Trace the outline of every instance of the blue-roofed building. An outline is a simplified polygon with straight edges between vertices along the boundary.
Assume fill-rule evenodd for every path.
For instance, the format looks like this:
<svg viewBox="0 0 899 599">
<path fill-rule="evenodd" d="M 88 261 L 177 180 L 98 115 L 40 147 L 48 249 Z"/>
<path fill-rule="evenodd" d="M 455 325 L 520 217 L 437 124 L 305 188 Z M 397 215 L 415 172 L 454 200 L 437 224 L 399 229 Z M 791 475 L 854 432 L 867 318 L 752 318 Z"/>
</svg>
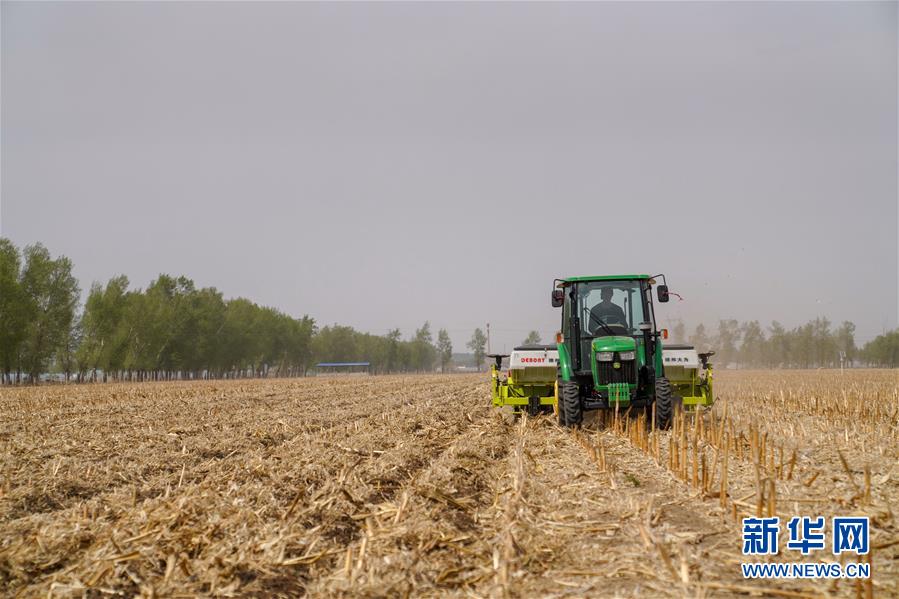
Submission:
<svg viewBox="0 0 899 599">
<path fill-rule="evenodd" d="M 371 370 L 371 366 L 370 362 L 321 362 L 315 365 L 314 375 L 335 374 L 345 374 L 343 375 L 353 374 L 357 375 L 370 374 Z"/>
</svg>

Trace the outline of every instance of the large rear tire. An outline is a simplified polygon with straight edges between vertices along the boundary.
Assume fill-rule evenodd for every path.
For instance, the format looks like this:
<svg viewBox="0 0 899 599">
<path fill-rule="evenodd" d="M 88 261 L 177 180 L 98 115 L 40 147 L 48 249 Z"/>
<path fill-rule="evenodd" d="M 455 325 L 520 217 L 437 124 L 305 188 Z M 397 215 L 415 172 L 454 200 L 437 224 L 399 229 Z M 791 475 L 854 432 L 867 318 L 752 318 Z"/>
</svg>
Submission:
<svg viewBox="0 0 899 599">
<path fill-rule="evenodd" d="M 558 408 L 559 424 L 564 427 L 574 428 L 580 426 L 583 420 L 583 405 L 581 401 L 579 385 L 575 382 L 567 381 L 558 381 Z"/>
<path fill-rule="evenodd" d="M 673 420 L 675 406 L 677 402 L 676 398 L 670 383 L 667 378 L 662 377 L 655 380 L 655 425 L 657 429 L 664 430 L 671 428 Z"/>
</svg>

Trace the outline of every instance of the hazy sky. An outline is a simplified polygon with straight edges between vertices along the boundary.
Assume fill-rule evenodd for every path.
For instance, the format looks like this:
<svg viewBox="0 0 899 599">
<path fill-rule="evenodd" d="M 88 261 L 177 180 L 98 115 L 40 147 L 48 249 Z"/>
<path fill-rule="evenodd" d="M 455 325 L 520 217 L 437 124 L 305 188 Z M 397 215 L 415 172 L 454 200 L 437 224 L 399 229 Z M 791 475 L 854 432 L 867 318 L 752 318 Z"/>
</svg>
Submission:
<svg viewBox="0 0 899 599">
<path fill-rule="evenodd" d="M 449 330 L 459 351 L 475 326 L 492 323 L 495 350 L 513 345 L 534 327 L 548 337 L 560 324 L 548 298 L 554 276 L 662 271 L 684 300 L 666 305 L 663 315 L 712 324 L 725 317 L 799 324 L 818 315 L 855 321 L 862 341 L 897 325 L 897 3 L 692 3 L 576 4 L 24 3 L 2 2 L 2 183 L 0 232 L 21 246 L 38 241 L 73 260 L 83 287 L 124 272 L 138 288 L 165 271 L 299 315 L 379 333 L 398 326 L 407 334 L 426 320 Z"/>
</svg>

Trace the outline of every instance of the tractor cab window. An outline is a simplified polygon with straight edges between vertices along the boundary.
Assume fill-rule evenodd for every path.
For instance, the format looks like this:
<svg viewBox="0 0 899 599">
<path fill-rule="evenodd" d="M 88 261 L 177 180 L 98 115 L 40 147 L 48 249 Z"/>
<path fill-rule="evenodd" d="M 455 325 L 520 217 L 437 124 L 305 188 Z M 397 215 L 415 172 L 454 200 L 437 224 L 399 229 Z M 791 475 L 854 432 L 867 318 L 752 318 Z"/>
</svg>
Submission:
<svg viewBox="0 0 899 599">
<path fill-rule="evenodd" d="M 578 299 L 580 318 L 582 325 L 582 335 L 589 337 L 616 335 L 634 335 L 638 330 L 639 323 L 645 320 L 643 296 L 640 281 L 596 281 L 578 284 Z"/>
</svg>

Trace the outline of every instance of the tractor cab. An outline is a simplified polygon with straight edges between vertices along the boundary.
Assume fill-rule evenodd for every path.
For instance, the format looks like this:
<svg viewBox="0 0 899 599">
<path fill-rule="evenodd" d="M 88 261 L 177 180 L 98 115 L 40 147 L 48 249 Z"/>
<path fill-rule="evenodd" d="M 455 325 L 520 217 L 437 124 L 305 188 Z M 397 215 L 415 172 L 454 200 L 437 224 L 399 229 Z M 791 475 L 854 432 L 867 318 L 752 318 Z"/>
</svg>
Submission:
<svg viewBox="0 0 899 599">
<path fill-rule="evenodd" d="M 560 422 L 568 427 L 581 424 L 584 410 L 624 408 L 644 409 L 651 413 L 654 405 L 656 424 L 659 428 L 669 427 L 675 398 L 671 385 L 665 377 L 661 340 L 663 333 L 657 328 L 653 305 L 653 286 L 660 302 L 668 302 L 667 284 L 657 284 L 655 278 L 645 275 L 619 275 L 611 276 L 574 277 L 555 280 L 551 304 L 562 309 L 561 328 L 558 338 L 559 361 L 557 402 Z"/>
</svg>

